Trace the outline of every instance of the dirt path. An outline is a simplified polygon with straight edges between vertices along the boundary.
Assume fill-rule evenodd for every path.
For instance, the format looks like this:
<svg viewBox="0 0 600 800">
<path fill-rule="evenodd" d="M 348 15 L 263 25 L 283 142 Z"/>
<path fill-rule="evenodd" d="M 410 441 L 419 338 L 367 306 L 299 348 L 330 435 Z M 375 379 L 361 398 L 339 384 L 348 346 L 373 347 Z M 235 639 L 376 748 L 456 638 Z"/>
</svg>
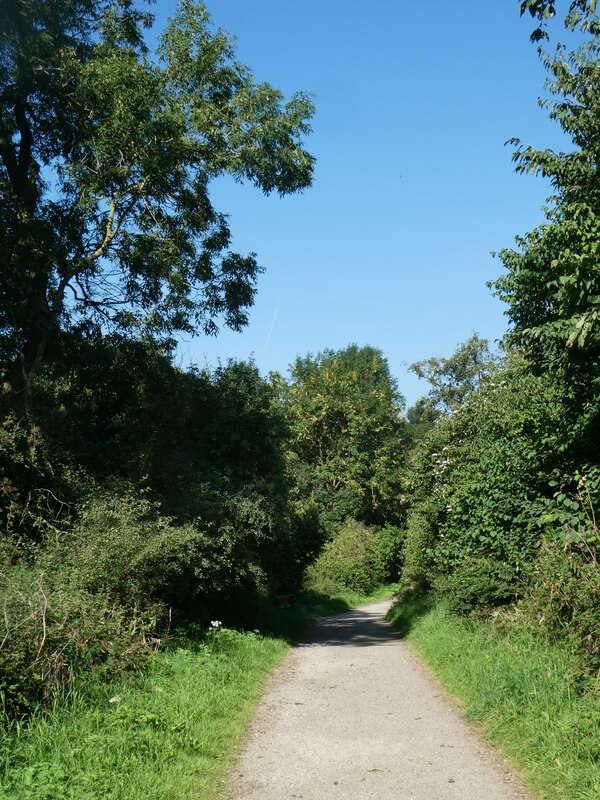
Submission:
<svg viewBox="0 0 600 800">
<path fill-rule="evenodd" d="M 272 678 L 250 732 L 246 746 L 232 777 L 231 796 L 236 800 L 331 800 L 526 800 L 527 796 L 500 757 L 462 720 L 433 678 L 425 671 L 407 645 L 384 620 L 387 602 L 320 620 L 303 643 L 295 649 Z"/>
</svg>

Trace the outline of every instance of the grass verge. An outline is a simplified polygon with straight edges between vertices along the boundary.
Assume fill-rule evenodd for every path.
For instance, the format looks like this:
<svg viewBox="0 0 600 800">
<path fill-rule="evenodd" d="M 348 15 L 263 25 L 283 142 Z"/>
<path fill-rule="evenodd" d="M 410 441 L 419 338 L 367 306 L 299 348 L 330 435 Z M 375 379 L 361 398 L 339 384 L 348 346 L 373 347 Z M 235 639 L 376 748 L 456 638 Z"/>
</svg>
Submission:
<svg viewBox="0 0 600 800">
<path fill-rule="evenodd" d="M 600 691 L 579 669 L 576 657 L 568 649 L 544 642 L 522 623 L 475 622 L 453 615 L 444 604 L 398 604 L 391 609 L 389 619 L 398 627 L 451 694 L 458 700 L 467 718 L 480 725 L 488 736 L 514 763 L 539 797 L 550 800 L 597 800 L 600 796 Z"/>
<path fill-rule="evenodd" d="M 293 609 L 263 609 L 263 619 L 256 623 L 263 629 L 278 630 L 277 637 L 256 632 L 244 632 L 224 628 L 193 635 L 172 645 L 152 659 L 145 676 L 120 684 L 88 686 L 84 694 L 74 693 L 51 713 L 40 714 L 23 727 L 14 724 L 0 739 L 0 800 L 212 800 L 222 795 L 226 777 L 253 710 L 261 695 L 266 677 L 289 649 L 289 642 L 317 616 L 341 611 L 391 595 L 394 587 L 382 587 L 370 596 L 349 594 L 327 599 L 303 596 Z"/>
</svg>

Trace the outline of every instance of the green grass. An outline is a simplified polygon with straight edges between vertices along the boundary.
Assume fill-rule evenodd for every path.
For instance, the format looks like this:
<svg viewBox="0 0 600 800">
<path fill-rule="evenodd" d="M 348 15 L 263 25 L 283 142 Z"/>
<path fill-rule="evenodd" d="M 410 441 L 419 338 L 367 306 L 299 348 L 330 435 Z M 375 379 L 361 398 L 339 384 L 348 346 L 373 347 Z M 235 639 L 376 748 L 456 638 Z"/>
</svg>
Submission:
<svg viewBox="0 0 600 800">
<path fill-rule="evenodd" d="M 472 622 L 451 613 L 444 605 L 405 604 L 393 608 L 389 616 L 451 694 L 455 696 L 467 717 L 482 727 L 487 735 L 517 767 L 539 797 L 551 800 L 598 800 L 600 794 L 600 688 L 583 674 L 574 654 L 566 648 L 544 642 L 522 623 Z"/>
<path fill-rule="evenodd" d="M 36 718 L 20 736 L 14 731 L 4 743 L 4 771 L 0 778 L 0 797 L 4 800 L 181 800 L 214 798 L 220 789 L 235 745 L 244 731 L 250 713 L 260 695 L 265 676 L 288 649 L 284 642 L 250 633 L 244 634 L 229 630 L 219 630 L 203 644 L 176 648 L 157 657 L 144 679 L 106 688 L 97 687 L 92 697 L 74 696 L 66 707 Z"/>
<path fill-rule="evenodd" d="M 244 633 L 228 629 L 215 630 L 171 644 L 153 659 L 145 676 L 112 686 L 87 686 L 84 694 L 75 694 L 51 713 L 38 714 L 26 727 L 14 726 L 0 741 L 0 800 L 210 800 L 222 796 L 225 780 L 251 715 L 261 695 L 265 679 L 289 649 L 289 641 L 302 632 L 316 615 L 334 613 L 391 595 L 394 587 L 382 587 L 370 596 L 348 594 L 329 599 L 302 596 L 294 609 L 264 609 L 258 627 L 278 629 L 278 638 L 254 632 Z"/>
</svg>

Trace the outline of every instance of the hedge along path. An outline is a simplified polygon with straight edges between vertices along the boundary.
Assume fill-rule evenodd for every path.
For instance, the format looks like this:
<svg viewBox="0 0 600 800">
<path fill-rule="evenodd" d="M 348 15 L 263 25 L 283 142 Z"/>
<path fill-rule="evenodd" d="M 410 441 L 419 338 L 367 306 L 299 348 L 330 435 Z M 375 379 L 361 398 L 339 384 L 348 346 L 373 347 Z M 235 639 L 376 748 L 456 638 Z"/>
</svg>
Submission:
<svg viewBox="0 0 600 800">
<path fill-rule="evenodd" d="M 251 729 L 243 752 L 231 779 L 230 795 L 233 800 L 330 800 L 483 800 L 528 800 L 529 796 L 501 758 L 460 715 L 405 642 L 384 619 L 389 600 L 343 614 L 321 619 L 272 677 Z"/>
</svg>

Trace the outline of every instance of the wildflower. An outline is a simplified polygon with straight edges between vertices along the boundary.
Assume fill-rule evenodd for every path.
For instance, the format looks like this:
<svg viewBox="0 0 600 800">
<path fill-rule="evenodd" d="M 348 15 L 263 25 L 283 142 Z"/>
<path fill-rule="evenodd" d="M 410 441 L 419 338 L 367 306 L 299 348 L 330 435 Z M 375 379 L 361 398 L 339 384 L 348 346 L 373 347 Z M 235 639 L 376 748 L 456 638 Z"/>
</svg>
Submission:
<svg viewBox="0 0 600 800">
<path fill-rule="evenodd" d="M 222 627 L 222 622 L 218 620 L 214 620 L 210 622 L 210 624 L 211 628 L 218 629 Z"/>
<path fill-rule="evenodd" d="M 109 703 L 113 704 L 122 702 L 121 701 L 121 696 L 119 695 L 115 695 L 109 699 Z"/>
</svg>

